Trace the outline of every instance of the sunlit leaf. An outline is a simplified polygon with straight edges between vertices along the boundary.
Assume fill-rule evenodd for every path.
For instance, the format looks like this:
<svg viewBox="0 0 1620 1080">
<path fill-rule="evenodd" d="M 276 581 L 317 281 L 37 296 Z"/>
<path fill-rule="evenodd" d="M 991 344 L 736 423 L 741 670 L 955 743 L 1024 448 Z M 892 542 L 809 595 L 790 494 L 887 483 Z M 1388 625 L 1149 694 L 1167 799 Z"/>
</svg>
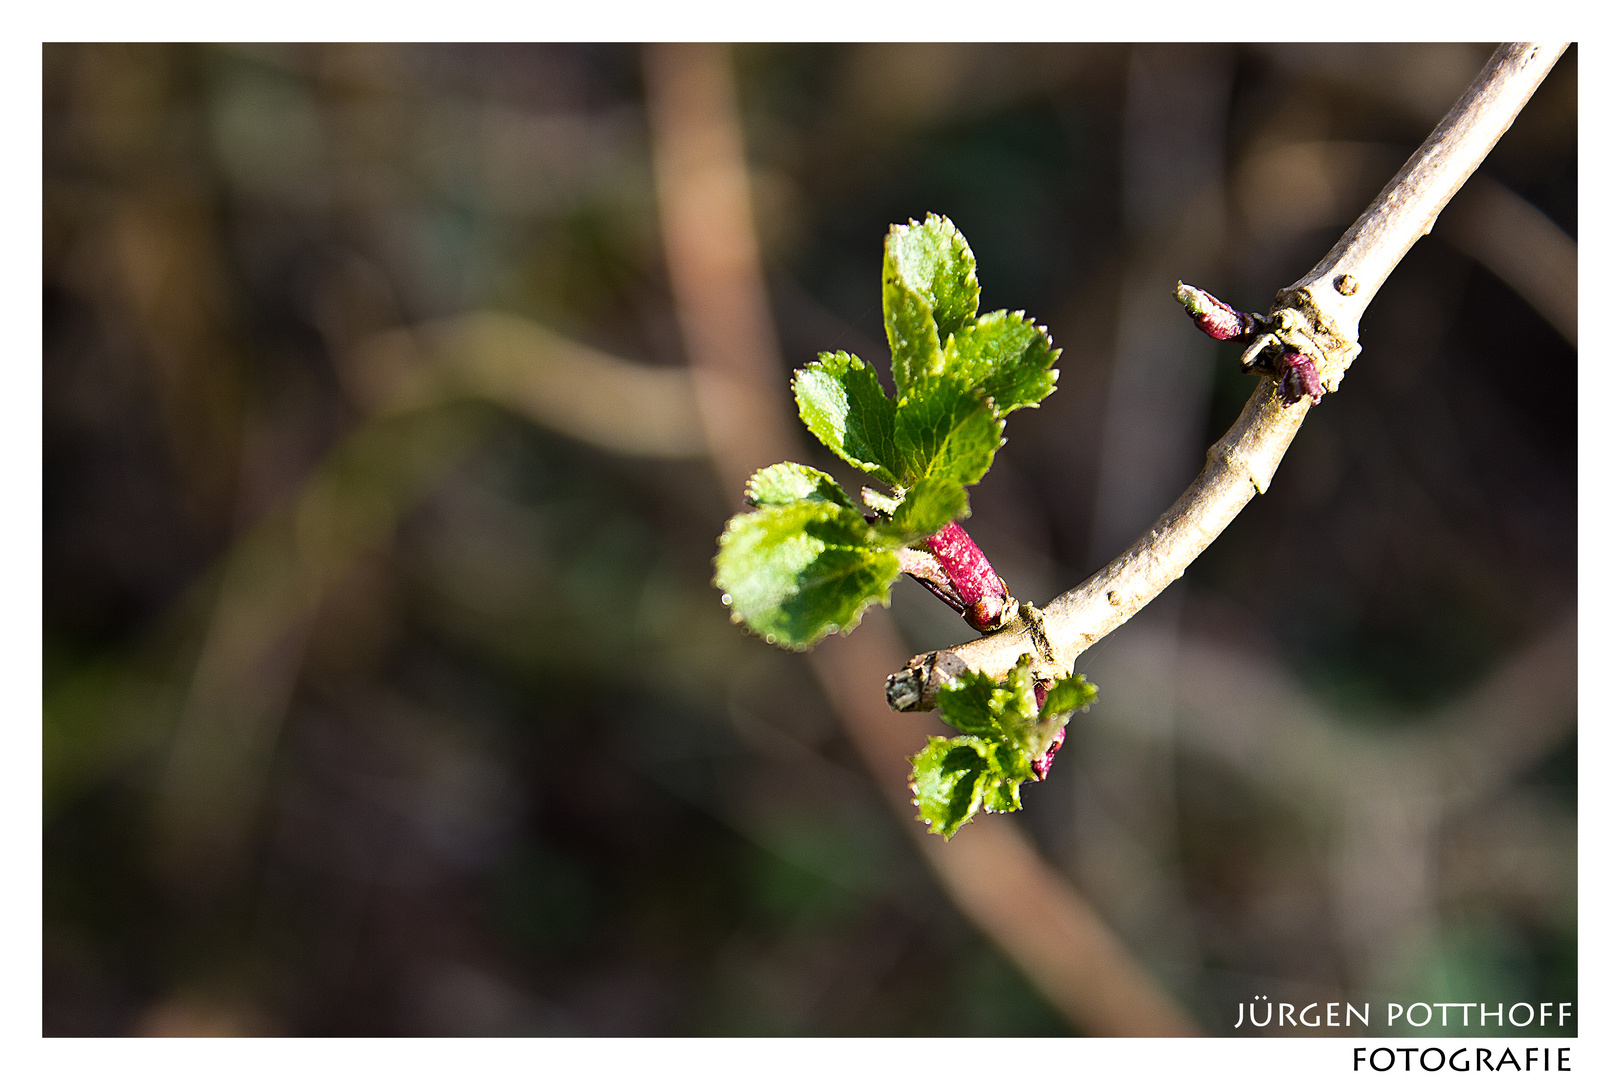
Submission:
<svg viewBox="0 0 1620 1080">
<path fill-rule="evenodd" d="M 1004 423 L 978 394 L 952 380 L 936 380 L 929 385 L 927 394 L 904 401 L 897 412 L 894 438 L 906 479 L 913 484 L 928 476 L 944 477 L 966 486 L 977 482 L 989 468 L 1002 441 Z"/>
<path fill-rule="evenodd" d="M 1045 330 L 1019 312 L 998 311 L 984 315 L 955 333 L 945 346 L 944 369 L 949 376 L 974 386 L 983 396 L 989 399 L 996 414 L 1003 417 L 1014 410 L 1036 405 L 1054 390 L 1058 374 L 1052 367 L 1059 354 Z"/>
<path fill-rule="evenodd" d="M 961 483 L 947 477 L 929 476 L 911 488 L 893 512 L 890 521 L 877 527 L 885 535 L 893 537 L 897 543 L 909 543 L 929 536 L 951 522 L 967 516 L 969 507 L 967 494 Z"/>
<path fill-rule="evenodd" d="M 887 483 L 900 483 L 901 468 L 894 441 L 896 404 L 884 392 L 874 369 L 848 352 L 822 353 L 815 362 L 796 373 L 792 385 L 802 421 L 819 440 L 847 463 Z"/>
<path fill-rule="evenodd" d="M 951 335 L 970 322 L 978 310 L 979 291 L 974 258 L 965 238 L 949 219 L 929 213 L 923 222 L 892 226 L 886 241 L 883 269 L 883 301 L 885 324 L 894 358 L 894 370 L 897 394 L 904 397 L 917 380 L 942 372 L 941 346 Z"/>
<path fill-rule="evenodd" d="M 1049 719 L 1089 707 L 1096 699 L 1097 687 L 1085 680 L 1084 676 L 1071 676 L 1056 681 L 1055 685 L 1049 690 L 1040 713 L 1040 719 Z"/>
<path fill-rule="evenodd" d="M 765 507 L 733 517 L 720 539 L 715 579 L 736 618 L 771 643 L 802 650 L 832 632 L 846 632 L 858 623 L 862 612 L 873 602 L 887 603 L 890 587 L 899 572 L 899 559 L 891 547 L 873 545 L 871 532 L 861 513 L 832 501 L 809 499 Z"/>
<path fill-rule="evenodd" d="M 1055 680 L 1044 707 L 1037 708 L 1031 657 L 1025 655 L 1005 678 L 997 679 L 977 671 L 964 671 L 940 689 L 937 695 L 941 718 L 965 734 L 949 740 L 936 738 L 923 753 L 914 758 L 913 785 L 924 820 L 947 836 L 979 810 L 1007 813 L 1021 808 L 1020 785 L 1036 777 L 1031 759 L 1042 750 L 1043 732 L 1051 733 L 1053 720 L 1061 723 L 1063 716 L 1095 699 L 1096 687 L 1075 676 Z M 963 787 L 971 774 L 972 788 Z"/>
<path fill-rule="evenodd" d="M 761 469 L 752 476 L 745 486 L 745 499 L 752 507 L 783 505 L 806 499 L 830 502 L 856 510 L 855 504 L 832 477 L 819 470 L 793 462 L 785 462 Z"/>
<path fill-rule="evenodd" d="M 912 758 L 912 788 L 920 818 L 933 833 L 943 834 L 947 839 L 981 807 L 980 780 L 987 764 L 976 741 L 965 738 L 949 739 L 931 735 L 926 748 Z"/>
</svg>

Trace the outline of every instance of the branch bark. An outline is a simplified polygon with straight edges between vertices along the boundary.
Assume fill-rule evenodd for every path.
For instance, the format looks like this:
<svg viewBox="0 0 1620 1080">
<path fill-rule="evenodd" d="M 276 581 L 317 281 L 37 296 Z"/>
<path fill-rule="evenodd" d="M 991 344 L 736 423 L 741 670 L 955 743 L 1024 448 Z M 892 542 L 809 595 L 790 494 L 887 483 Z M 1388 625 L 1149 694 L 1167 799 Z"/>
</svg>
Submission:
<svg viewBox="0 0 1620 1080">
<path fill-rule="evenodd" d="M 914 657 L 905 670 L 888 676 L 886 689 L 891 707 L 905 711 L 933 708 L 939 685 L 967 668 L 1001 676 L 1025 653 L 1036 657 L 1037 675 L 1069 675 L 1082 652 L 1130 619 L 1186 570 L 1256 494 L 1264 493 L 1310 406 L 1302 402 L 1284 405 L 1271 378 L 1254 391 L 1234 425 L 1207 453 L 1204 469 L 1174 504 L 1133 545 L 1086 581 L 1040 609 L 1027 604 L 1005 629 L 968 643 Z M 1334 392 L 1359 352 L 1359 319 L 1389 275 L 1496 144 L 1561 55 L 1567 44 L 1508 43 L 1499 47 L 1447 116 L 1315 268 L 1279 294 L 1269 314 L 1277 329 L 1251 347 L 1300 351 L 1317 363 L 1325 391 Z"/>
</svg>

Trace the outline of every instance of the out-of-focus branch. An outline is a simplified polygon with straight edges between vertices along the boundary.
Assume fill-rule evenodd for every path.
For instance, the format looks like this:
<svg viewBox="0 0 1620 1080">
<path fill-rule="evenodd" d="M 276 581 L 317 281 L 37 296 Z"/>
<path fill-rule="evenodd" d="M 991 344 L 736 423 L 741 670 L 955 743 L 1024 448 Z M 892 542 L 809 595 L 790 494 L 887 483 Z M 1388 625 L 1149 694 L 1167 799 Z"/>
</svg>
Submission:
<svg viewBox="0 0 1620 1080">
<path fill-rule="evenodd" d="M 727 491 L 739 491 L 757 468 L 790 458 L 795 452 L 785 404 L 786 374 L 782 368 L 761 267 L 740 127 L 735 116 L 730 70 L 722 55 L 694 48 L 649 48 L 645 54 L 649 116 L 661 223 L 676 311 L 698 391 L 698 408 L 709 448 Z M 693 62 L 695 58 L 716 56 L 721 61 Z"/>
<path fill-rule="evenodd" d="M 1480 799 L 1553 750 L 1574 730 L 1577 705 L 1577 621 L 1573 612 L 1550 631 L 1500 665 L 1480 686 L 1441 709 L 1407 747 L 1397 748 L 1429 763 L 1437 778 L 1444 805 L 1450 810 Z"/>
<path fill-rule="evenodd" d="M 1192 719 L 1177 730 L 1191 748 L 1220 760 L 1303 806 L 1349 797 L 1372 777 L 1426 777 L 1421 786 L 1442 791 L 1441 809 L 1455 809 L 1490 795 L 1495 787 L 1554 748 L 1572 732 L 1575 714 L 1576 621 L 1572 613 L 1503 661 L 1481 684 L 1436 710 L 1402 726 L 1412 733 L 1377 737 L 1333 721 L 1311 697 L 1276 670 L 1242 651 L 1189 641 L 1178 654 L 1175 684 L 1178 706 Z M 1143 659 L 1157 654 L 1144 649 Z"/>
<path fill-rule="evenodd" d="M 912 709 L 932 709 L 938 686 L 964 668 L 1002 675 L 1026 652 L 1041 659 L 1044 675 L 1068 674 L 1081 653 L 1128 620 L 1181 575 L 1257 494 L 1265 491 L 1308 410 L 1303 404 L 1285 406 L 1267 379 L 1250 398 L 1234 426 L 1208 451 L 1206 465 L 1192 484 L 1143 536 L 1090 579 L 997 633 L 951 648 L 917 657 L 887 681 L 890 703 Z M 1270 315 L 1278 329 L 1256 343 L 1302 352 L 1316 365 L 1325 389 L 1334 390 L 1359 351 L 1359 318 L 1384 281 L 1504 133 L 1562 53 L 1565 45 L 1507 44 L 1498 49 L 1457 104 L 1323 260 L 1310 273 L 1280 293 Z"/>
<path fill-rule="evenodd" d="M 1577 344 L 1578 306 L 1577 271 L 1578 258 L 1576 242 L 1538 209 L 1503 185 L 1479 175 L 1469 182 L 1438 226 L 1441 236 L 1492 272 L 1534 308 L 1572 346 Z"/>
<path fill-rule="evenodd" d="M 400 414 L 466 398 L 487 400 L 546 427 L 612 453 L 657 458 L 699 457 L 706 453 L 691 374 L 683 369 L 661 368 L 616 358 L 557 334 L 528 319 L 491 311 L 481 311 L 374 336 L 358 345 L 347 369 L 352 393 L 383 415 Z"/>
<path fill-rule="evenodd" d="M 793 456 L 794 444 L 783 403 L 786 397 L 762 281 L 748 195 L 747 175 L 728 57 L 719 46 L 653 46 L 645 56 L 655 165 L 670 273 L 689 356 L 698 377 L 699 406 L 713 459 L 729 493 L 739 493 L 751 470 Z M 957 906 L 1005 951 L 1076 1027 L 1091 1033 L 1113 1035 L 1192 1035 L 1197 1029 L 1138 966 L 1091 910 L 1009 822 L 991 820 L 972 824 L 947 845 L 930 839 L 921 828 L 909 829 Z M 865 617 L 859 640 L 827 639 L 811 655 L 812 667 L 851 740 L 896 812 L 911 825 L 915 813 L 907 795 L 908 758 L 933 730 L 922 718 L 899 717 L 887 710 L 877 686 L 904 654 L 888 613 L 874 608 Z"/>
<path fill-rule="evenodd" d="M 304 633 L 329 589 L 363 553 L 388 544 L 400 514 L 469 446 L 483 425 L 468 410 L 440 409 L 418 416 L 380 418 L 366 422 L 322 461 L 292 500 L 268 514 L 234 545 L 218 570 L 197 587 L 218 590 L 172 741 L 157 805 L 158 858 L 173 871 L 194 877 L 186 885 L 205 889 L 216 882 L 196 880 L 197 868 L 228 878 L 250 825 L 302 660 Z"/>
</svg>

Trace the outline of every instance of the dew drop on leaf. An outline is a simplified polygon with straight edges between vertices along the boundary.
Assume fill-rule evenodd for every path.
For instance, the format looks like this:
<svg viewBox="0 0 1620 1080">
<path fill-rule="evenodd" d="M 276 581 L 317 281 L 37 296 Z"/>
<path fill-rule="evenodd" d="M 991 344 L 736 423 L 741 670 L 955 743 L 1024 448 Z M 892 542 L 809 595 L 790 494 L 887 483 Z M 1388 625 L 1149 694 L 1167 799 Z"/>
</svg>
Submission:
<svg viewBox="0 0 1620 1080">
<path fill-rule="evenodd" d="M 728 592 L 723 592 L 721 597 L 723 604 L 730 606 L 732 603 L 732 595 Z"/>
</svg>

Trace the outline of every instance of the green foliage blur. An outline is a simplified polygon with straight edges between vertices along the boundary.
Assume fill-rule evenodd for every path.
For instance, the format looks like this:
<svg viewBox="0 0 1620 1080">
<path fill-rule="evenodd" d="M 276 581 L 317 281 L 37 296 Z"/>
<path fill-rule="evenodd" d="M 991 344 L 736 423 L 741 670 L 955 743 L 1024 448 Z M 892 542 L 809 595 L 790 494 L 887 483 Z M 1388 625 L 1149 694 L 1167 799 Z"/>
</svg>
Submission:
<svg viewBox="0 0 1620 1080">
<path fill-rule="evenodd" d="M 1070 1029 L 947 897 L 861 764 L 805 664 L 732 626 L 711 582 L 715 540 L 743 493 L 721 490 L 680 405 L 686 360 L 659 232 L 640 50 L 627 46 L 48 46 L 44 50 L 44 1027 L 47 1034 L 1055 1035 Z M 1015 820 L 1168 990 L 1213 1033 L 1227 1032 L 1234 1000 L 1575 1000 L 1574 636 L 1562 632 L 1575 600 L 1575 351 L 1554 310 L 1574 279 L 1577 54 L 1572 49 L 1472 183 L 1372 304 L 1345 388 L 1314 409 L 1270 490 L 1147 612 L 1082 658 L 1102 692 Z M 987 307 L 1034 312 L 1064 347 L 1062 391 L 1028 413 L 974 494 L 970 529 L 1019 598 L 1043 602 L 1102 566 L 1170 503 L 1252 388 L 1231 351 L 1197 336 L 1172 294 L 1181 278 L 1255 310 L 1310 267 L 1446 111 L 1489 53 L 1475 46 L 749 45 L 732 51 L 770 300 L 788 375 L 823 351 L 884 355 L 878 277 L 887 227 L 937 210 L 971 236 Z M 963 640 L 961 619 L 905 580 L 892 608 L 917 651 Z M 802 459 L 848 486 L 854 472 L 807 438 Z"/>
</svg>

